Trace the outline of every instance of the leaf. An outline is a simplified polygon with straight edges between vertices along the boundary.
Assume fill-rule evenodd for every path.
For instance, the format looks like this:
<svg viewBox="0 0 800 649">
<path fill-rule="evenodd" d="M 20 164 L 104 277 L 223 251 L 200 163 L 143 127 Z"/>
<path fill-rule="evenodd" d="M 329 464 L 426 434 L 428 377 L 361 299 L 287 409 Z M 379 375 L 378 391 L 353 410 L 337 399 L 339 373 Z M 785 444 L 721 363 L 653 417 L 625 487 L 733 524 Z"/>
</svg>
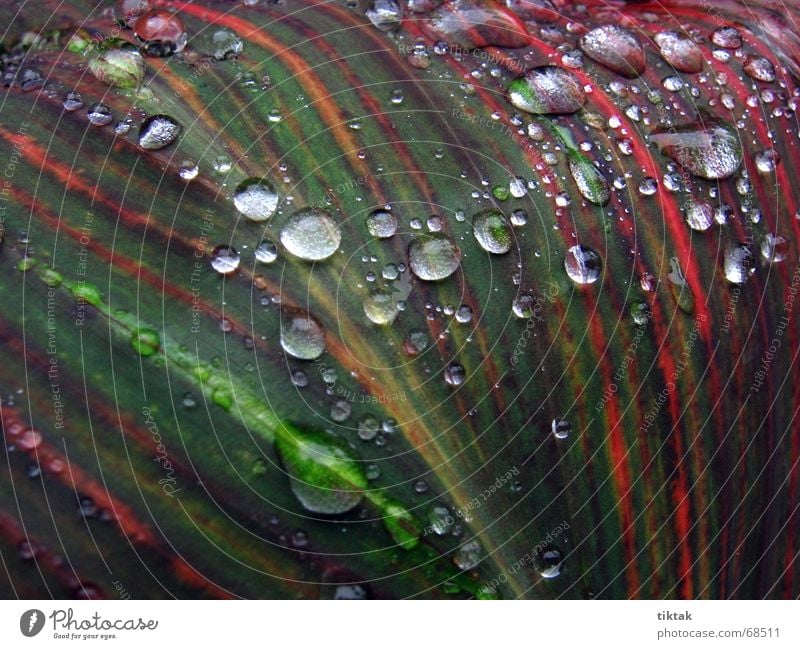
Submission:
<svg viewBox="0 0 800 649">
<path fill-rule="evenodd" d="M 797 405 L 797 199 L 790 180 L 798 174 L 795 102 L 799 41 L 790 22 L 758 4 L 718 3 L 712 15 L 699 3 L 643 4 L 534 7 L 530 3 L 448 2 L 426 13 L 385 3 L 365 14 L 338 4 L 155 3 L 158 11 L 176 11 L 188 41 L 141 43 L 96 3 L 45 1 L 14 14 L 2 48 L 0 248 L 2 425 L 10 470 L 1 478 L 0 547 L 8 567 L 2 593 L 30 597 L 333 597 L 540 598 L 789 597 L 797 595 L 798 434 L 790 424 Z M 590 30 L 618 23 L 636 38 L 611 59 L 576 32 L 568 23 Z M 519 80 L 546 66 L 569 71 L 571 101 L 555 106 L 544 72 L 524 87 Z M 687 210 L 701 201 L 714 209 L 714 224 L 702 231 L 686 223 Z M 720 25 L 735 26 L 743 55 L 721 44 Z M 638 41 L 646 58 L 622 72 L 613 70 Z M 702 34 L 695 51 L 659 33 Z M 513 89 L 537 112 L 566 113 L 537 116 L 516 114 Z M 476 236 L 476 215 L 498 215 Z M 287 330 L 294 314 L 309 326 Z"/>
</svg>

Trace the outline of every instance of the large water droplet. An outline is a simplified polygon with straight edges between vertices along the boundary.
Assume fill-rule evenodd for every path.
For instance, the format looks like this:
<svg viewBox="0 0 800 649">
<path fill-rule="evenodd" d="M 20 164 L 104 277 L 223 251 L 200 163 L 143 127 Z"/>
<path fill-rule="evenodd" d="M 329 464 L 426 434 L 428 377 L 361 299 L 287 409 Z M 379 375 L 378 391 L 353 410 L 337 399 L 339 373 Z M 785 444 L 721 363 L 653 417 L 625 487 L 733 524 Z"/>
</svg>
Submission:
<svg viewBox="0 0 800 649">
<path fill-rule="evenodd" d="M 251 178 L 240 183 L 236 188 L 233 198 L 234 205 L 239 212 L 249 219 L 256 222 L 266 221 L 271 218 L 278 206 L 279 196 L 269 182 L 260 178 Z"/>
<path fill-rule="evenodd" d="M 473 219 L 473 233 L 480 246 L 487 252 L 494 254 L 505 254 L 511 249 L 512 241 L 512 234 L 510 224 L 504 215 L 498 210 L 490 209 L 476 215 Z"/>
<path fill-rule="evenodd" d="M 182 51 L 187 41 L 187 36 L 182 22 L 178 16 L 168 11 L 160 10 L 151 10 L 139 17 L 134 24 L 134 35 L 140 42 L 146 54 L 153 56 L 168 56 L 176 52 Z"/>
<path fill-rule="evenodd" d="M 610 192 L 609 183 L 600 170 L 593 164 L 591 160 L 574 149 L 568 147 L 567 154 L 569 169 L 578 189 L 584 198 L 595 205 L 602 206 L 607 204 L 610 199 Z"/>
<path fill-rule="evenodd" d="M 590 284 L 596 282 L 600 276 L 602 268 L 602 261 L 599 255 L 593 249 L 580 245 L 571 246 L 568 251 L 564 261 L 565 269 L 570 279 L 579 284 Z"/>
<path fill-rule="evenodd" d="M 516 48 L 528 45 L 531 39 L 522 23 L 512 14 L 495 3 L 489 3 L 478 0 L 449 0 L 431 12 L 429 19 L 421 24 L 436 39 L 445 40 L 450 47 L 456 46 L 471 49 L 491 46 Z"/>
<path fill-rule="evenodd" d="M 440 232 L 421 236 L 413 240 L 409 246 L 409 261 L 411 270 L 418 278 L 428 281 L 437 281 L 447 278 L 457 270 L 460 264 L 461 252 L 457 245 L 445 235 Z"/>
<path fill-rule="evenodd" d="M 768 59 L 761 57 L 749 57 L 744 64 L 744 71 L 753 79 L 764 82 L 774 82 L 776 77 L 774 66 Z"/>
<path fill-rule="evenodd" d="M 154 115 L 145 120 L 140 129 L 138 144 L 143 150 L 158 150 L 163 148 L 175 141 L 181 131 L 181 127 L 175 120 L 168 116 L 164 115 Z"/>
<path fill-rule="evenodd" d="M 91 73 L 99 80 L 109 85 L 124 88 L 134 88 L 138 87 L 144 76 L 146 65 L 141 53 L 129 46 L 101 50 L 90 58 L 88 66 Z"/>
<path fill-rule="evenodd" d="M 327 212 L 311 208 L 305 208 L 292 215 L 280 231 L 280 240 L 284 247 L 292 254 L 304 260 L 315 261 L 326 259 L 336 252 L 341 242 L 341 229 Z"/>
<path fill-rule="evenodd" d="M 367 485 L 367 480 L 352 451 L 344 441 L 328 433 L 302 431 L 294 426 L 284 422 L 276 433 L 275 441 L 276 449 L 290 477 L 292 491 L 306 510 L 321 514 L 339 514 L 347 512 L 359 504 Z"/>
<path fill-rule="evenodd" d="M 742 45 L 741 33 L 735 27 L 729 26 L 721 26 L 712 33 L 711 38 L 712 42 L 719 47 L 730 49 L 739 49 Z"/>
<path fill-rule="evenodd" d="M 659 129 L 653 132 L 650 137 L 663 154 L 673 159 L 695 176 L 710 180 L 715 180 L 729 178 L 737 171 L 742 161 L 742 152 L 736 132 L 730 127 L 720 122 L 707 121 L 704 123 L 666 129 Z"/>
<path fill-rule="evenodd" d="M 614 25 L 605 25 L 591 30 L 582 37 L 580 41 L 581 50 L 590 58 L 624 76 L 633 77 L 637 76 L 645 70 L 646 61 L 644 48 L 635 34 L 627 29 Z"/>
<path fill-rule="evenodd" d="M 285 308 L 281 312 L 281 320 L 280 343 L 284 351 L 292 357 L 303 360 L 312 360 L 321 356 L 325 349 L 324 333 L 321 325 L 308 313 L 300 310 Z"/>
<path fill-rule="evenodd" d="M 724 255 L 724 275 L 729 282 L 736 284 L 742 284 L 756 271 L 755 260 L 755 256 L 746 244 L 740 243 L 726 247 Z"/>
<path fill-rule="evenodd" d="M 653 37 L 663 58 L 676 70 L 688 73 L 696 73 L 702 70 L 704 62 L 702 51 L 692 39 L 684 37 L 674 32 L 662 32 Z"/>
<path fill-rule="evenodd" d="M 579 80 L 570 72 L 566 69 L 554 66 L 544 66 L 532 69 L 523 76 L 516 79 L 509 84 L 507 93 L 509 101 L 520 110 L 535 114 L 564 114 L 573 113 L 581 109 L 586 100 L 585 92 Z"/>
</svg>

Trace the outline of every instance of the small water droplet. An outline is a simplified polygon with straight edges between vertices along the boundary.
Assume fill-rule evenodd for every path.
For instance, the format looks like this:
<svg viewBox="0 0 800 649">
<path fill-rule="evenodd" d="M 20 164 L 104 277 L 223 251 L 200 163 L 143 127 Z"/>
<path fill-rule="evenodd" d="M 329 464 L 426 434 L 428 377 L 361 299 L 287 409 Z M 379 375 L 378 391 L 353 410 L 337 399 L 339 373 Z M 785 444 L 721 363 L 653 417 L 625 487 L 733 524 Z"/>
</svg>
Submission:
<svg viewBox="0 0 800 649">
<path fill-rule="evenodd" d="M 227 29 L 220 29 L 212 32 L 208 41 L 208 49 L 214 59 L 220 61 L 237 57 L 243 52 L 243 43 L 236 33 Z"/>
<path fill-rule="evenodd" d="M 217 245 L 212 252 L 211 263 L 212 268 L 219 273 L 225 275 L 235 272 L 239 266 L 241 258 L 237 250 L 231 246 L 223 245 Z"/>
<path fill-rule="evenodd" d="M 551 433 L 558 439 L 566 439 L 570 435 L 572 428 L 567 420 L 560 418 L 552 419 L 551 426 Z"/>
<path fill-rule="evenodd" d="M 276 244 L 270 239 L 263 239 L 256 248 L 254 254 L 257 261 L 264 264 L 271 264 L 278 258 L 278 249 Z"/>
<path fill-rule="evenodd" d="M 755 262 L 755 257 L 747 244 L 739 243 L 740 244 L 730 245 L 725 249 L 723 266 L 726 279 L 730 282 L 736 284 L 744 284 L 748 278 L 753 275 L 756 269 Z"/>
<path fill-rule="evenodd" d="M 689 200 L 685 208 L 685 218 L 688 224 L 693 230 L 700 231 L 706 231 L 714 224 L 714 208 L 709 203 L 695 200 Z"/>
<path fill-rule="evenodd" d="M 101 103 L 96 103 L 89 107 L 87 112 L 87 116 L 90 123 L 95 126 L 105 126 L 111 123 L 114 118 L 109 107 Z"/>
<path fill-rule="evenodd" d="M 145 120 L 140 129 L 138 143 L 140 148 L 147 150 L 158 150 L 163 148 L 175 141 L 181 131 L 181 127 L 175 120 L 168 116 L 164 115 L 154 115 Z"/>
<path fill-rule="evenodd" d="M 291 356 L 301 360 L 312 360 L 321 356 L 325 349 L 324 333 L 321 325 L 309 314 L 303 311 L 285 308 L 281 313 L 281 320 L 280 343 L 284 351 Z"/>
<path fill-rule="evenodd" d="M 472 570 L 479 564 L 483 557 L 483 548 L 477 540 L 473 540 L 465 543 L 458 548 L 453 558 L 454 562 L 459 569 L 464 570 Z"/>
<path fill-rule="evenodd" d="M 788 240 L 782 236 L 772 233 L 767 233 L 761 245 L 761 253 L 763 258 L 771 263 L 783 261 L 787 255 L 788 249 Z"/>
<path fill-rule="evenodd" d="M 602 268 L 602 261 L 599 255 L 593 249 L 579 245 L 574 245 L 568 251 L 564 263 L 567 274 L 575 283 L 582 284 L 590 284 L 595 282 L 599 279 Z"/>
<path fill-rule="evenodd" d="M 460 365 L 454 363 L 445 368 L 444 373 L 444 378 L 447 384 L 451 386 L 460 386 L 464 381 L 466 377 L 464 368 Z"/>
</svg>

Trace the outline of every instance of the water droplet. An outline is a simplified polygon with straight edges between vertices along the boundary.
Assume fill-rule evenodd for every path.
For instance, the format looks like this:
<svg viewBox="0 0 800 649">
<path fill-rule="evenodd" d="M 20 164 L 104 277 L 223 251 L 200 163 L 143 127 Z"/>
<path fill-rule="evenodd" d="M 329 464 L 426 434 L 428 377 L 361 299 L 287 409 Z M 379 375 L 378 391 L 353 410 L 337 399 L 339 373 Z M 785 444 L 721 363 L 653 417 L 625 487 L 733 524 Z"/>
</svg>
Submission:
<svg viewBox="0 0 800 649">
<path fill-rule="evenodd" d="M 693 200 L 689 200 L 685 208 L 685 218 L 688 224 L 693 230 L 700 231 L 706 231 L 714 224 L 714 209 L 710 203 Z"/>
<path fill-rule="evenodd" d="M 767 233 L 761 245 L 761 253 L 764 259 L 770 262 L 780 262 L 784 260 L 788 251 L 788 240 L 782 236 L 772 233 Z"/>
<path fill-rule="evenodd" d="M 63 105 L 64 109 L 71 112 L 81 109 L 84 105 L 81 95 L 77 92 L 69 92 L 64 96 Z"/>
<path fill-rule="evenodd" d="M 104 49 L 100 50 L 90 58 L 88 66 L 91 73 L 99 80 L 109 85 L 124 88 L 134 88 L 138 87 L 144 76 L 146 65 L 140 52 L 130 46 L 124 47 Z"/>
<path fill-rule="evenodd" d="M 589 159 L 574 148 L 567 148 L 568 165 L 572 176 L 582 196 L 588 201 L 599 206 L 606 205 L 610 199 L 610 188 L 607 180 L 599 169 Z"/>
<path fill-rule="evenodd" d="M 674 32 L 662 32 L 653 37 L 662 56 L 668 64 L 678 71 L 689 73 L 696 73 L 702 70 L 704 62 L 702 51 L 692 39 L 683 37 Z"/>
<path fill-rule="evenodd" d="M 695 176 L 710 180 L 730 178 L 738 169 L 742 161 L 742 153 L 737 134 L 732 128 L 722 123 L 707 120 L 703 123 L 654 131 L 650 137 L 664 155 L 668 156 Z"/>
<path fill-rule="evenodd" d="M 729 282 L 736 284 L 743 284 L 749 277 L 753 275 L 756 269 L 755 262 L 755 257 L 747 244 L 740 243 L 726 247 L 724 255 L 724 275 Z"/>
<path fill-rule="evenodd" d="M 605 25 L 591 30 L 582 37 L 580 41 L 581 50 L 590 58 L 616 72 L 627 77 L 634 77 L 644 72 L 646 63 L 645 51 L 640 41 L 634 33 L 624 28 L 614 25 Z"/>
<path fill-rule="evenodd" d="M 132 335 L 130 341 L 133 348 L 140 356 L 145 357 L 151 356 L 158 352 L 161 343 L 159 333 L 152 328 L 139 327 Z"/>
<path fill-rule="evenodd" d="M 219 29 L 212 33 L 209 39 L 208 48 L 213 58 L 219 61 L 237 57 L 243 52 L 243 42 L 233 31 L 226 29 Z"/>
<path fill-rule="evenodd" d="M 774 172 L 780 159 L 779 155 L 773 148 L 765 151 L 757 153 L 755 156 L 755 161 L 758 171 L 765 174 L 769 174 Z"/>
<path fill-rule="evenodd" d="M 473 235 L 483 250 L 493 254 L 505 254 L 511 249 L 512 241 L 512 234 L 510 224 L 504 215 L 498 210 L 491 209 L 478 213 L 473 219 Z"/>
<path fill-rule="evenodd" d="M 419 278 L 426 281 L 436 281 L 445 279 L 454 273 L 460 266 L 461 252 L 454 242 L 442 233 L 434 233 L 416 238 L 410 244 L 408 249 L 410 269 Z"/>
<path fill-rule="evenodd" d="M 448 508 L 441 505 L 433 506 L 428 515 L 428 521 L 431 529 L 437 536 L 443 536 L 451 532 L 455 521 L 453 516 Z"/>
<path fill-rule="evenodd" d="M 455 318 L 458 323 L 465 324 L 471 322 L 473 315 L 473 311 L 471 307 L 467 305 L 462 305 L 455 311 Z"/>
<path fill-rule="evenodd" d="M 286 308 L 281 311 L 281 321 L 280 344 L 284 351 L 292 357 L 302 360 L 312 360 L 321 356 L 325 349 L 324 333 L 320 324 L 307 312 Z"/>
<path fill-rule="evenodd" d="M 532 69 L 523 76 L 516 79 L 509 84 L 507 96 L 512 105 L 521 110 L 535 114 L 567 114 L 576 112 L 582 108 L 586 101 L 586 96 L 582 85 L 575 75 L 563 68 L 552 66 L 544 66 Z"/>
<path fill-rule="evenodd" d="M 326 259 L 335 253 L 341 242 L 341 230 L 334 220 L 327 212 L 311 208 L 304 208 L 292 215 L 280 231 L 280 240 L 284 247 L 293 255 L 307 261 L 317 261 Z"/>
<path fill-rule="evenodd" d="M 529 45 L 531 38 L 517 18 L 511 14 L 499 3 L 487 3 L 480 0 L 449 0 L 432 11 L 422 25 L 436 39 L 446 41 L 445 52 L 448 44 L 452 49 L 456 46 L 466 49 L 480 48 L 490 46 L 515 48 Z"/>
<path fill-rule="evenodd" d="M 352 410 L 351 406 L 347 401 L 341 400 L 337 400 L 331 407 L 330 416 L 332 421 L 339 423 L 345 422 L 350 417 Z"/>
<path fill-rule="evenodd" d="M 564 560 L 561 552 L 553 547 L 549 546 L 538 550 L 535 554 L 534 559 L 535 568 L 544 579 L 553 579 L 560 575 Z"/>
<path fill-rule="evenodd" d="M 722 26 L 714 31 L 711 36 L 712 42 L 719 47 L 727 49 L 739 49 L 742 45 L 741 33 L 735 28 L 731 26 Z"/>
<path fill-rule="evenodd" d="M 139 17 L 134 24 L 134 35 L 141 44 L 146 54 L 159 57 L 168 56 L 176 52 L 182 51 L 187 41 L 187 36 L 182 22 L 178 16 L 168 11 L 160 10 L 151 10 Z"/>
<path fill-rule="evenodd" d="M 370 293 L 363 303 L 363 308 L 365 313 L 369 320 L 375 324 L 381 325 L 390 324 L 395 320 L 400 311 L 398 301 L 399 293 L 395 291 L 382 289 L 377 289 Z"/>
<path fill-rule="evenodd" d="M 236 249 L 230 246 L 224 245 L 217 245 L 212 252 L 211 265 L 214 270 L 223 275 L 233 273 L 238 269 L 240 262 L 240 256 Z"/>
<path fill-rule="evenodd" d="M 643 326 L 648 323 L 652 315 L 649 305 L 644 300 L 635 300 L 631 306 L 631 315 L 636 325 Z"/>
<path fill-rule="evenodd" d="M 452 364 L 444 369 L 444 378 L 447 384 L 453 386 L 457 386 L 462 384 L 466 377 L 464 368 L 458 364 Z"/>
<path fill-rule="evenodd" d="M 454 562 L 459 569 L 464 570 L 470 570 L 474 568 L 479 564 L 483 557 L 483 550 L 480 544 L 476 539 L 465 543 L 458 548 L 453 558 Z"/>
<path fill-rule="evenodd" d="M 408 333 L 408 335 L 404 341 L 404 351 L 411 356 L 415 356 L 423 352 L 427 346 L 429 341 L 426 333 L 422 331 L 414 330 Z"/>
<path fill-rule="evenodd" d="M 402 15 L 401 8 L 395 0 L 374 0 L 372 6 L 366 10 L 366 16 L 375 27 L 382 31 L 391 31 L 399 26 Z"/>
<path fill-rule="evenodd" d="M 774 66 L 768 59 L 761 57 L 749 57 L 744 64 L 744 71 L 753 79 L 764 82 L 774 82 L 776 77 Z"/>
<path fill-rule="evenodd" d="M 292 491 L 306 510 L 321 514 L 340 514 L 349 511 L 359 504 L 367 485 L 367 480 L 352 451 L 344 441 L 328 433 L 304 431 L 284 422 L 276 433 L 275 441 L 276 449 L 290 477 Z"/>
<path fill-rule="evenodd" d="M 572 427 L 566 419 L 557 418 L 552 420 L 551 425 L 551 433 L 558 439 L 566 439 L 572 431 Z"/>
<path fill-rule="evenodd" d="M 148 150 L 158 150 L 163 148 L 175 141 L 181 131 L 181 127 L 175 120 L 168 116 L 164 115 L 154 115 L 145 120 L 140 129 L 138 144 L 141 149 Z"/>
<path fill-rule="evenodd" d="M 579 284 L 590 284 L 596 282 L 600 276 L 602 268 L 602 261 L 599 255 L 593 249 L 580 245 L 571 246 L 568 251 L 564 261 L 565 269 L 570 279 Z"/>
<path fill-rule="evenodd" d="M 278 206 L 279 196 L 269 182 L 261 178 L 251 178 L 242 182 L 236 187 L 233 198 L 234 205 L 239 212 L 252 221 L 257 222 L 265 221 L 271 218 Z"/>
<path fill-rule="evenodd" d="M 265 264 L 271 264 L 278 258 L 278 249 L 276 244 L 270 239 L 263 239 L 255 249 L 255 257 L 258 262 Z"/>
<path fill-rule="evenodd" d="M 366 220 L 367 229 L 372 236 L 379 238 L 389 238 L 394 236 L 397 230 L 397 220 L 391 212 L 383 209 L 378 209 L 369 214 Z"/>
<path fill-rule="evenodd" d="M 87 112 L 87 116 L 90 123 L 95 126 L 105 126 L 111 123 L 114 118 L 109 107 L 101 103 L 97 103 L 89 107 Z"/>
<path fill-rule="evenodd" d="M 301 388 L 308 386 L 308 376 L 304 371 L 300 370 L 296 370 L 291 373 L 291 381 L 294 386 Z"/>
<path fill-rule="evenodd" d="M 357 432 L 359 438 L 364 441 L 371 441 L 376 437 L 380 428 L 380 424 L 376 418 L 372 416 L 366 416 L 359 421 Z"/>
<path fill-rule="evenodd" d="M 194 161 L 186 160 L 182 162 L 178 172 L 181 179 L 187 182 L 194 180 L 199 174 L 199 167 Z"/>
<path fill-rule="evenodd" d="M 511 224 L 516 227 L 521 227 L 527 224 L 528 216 L 524 210 L 520 209 L 516 209 L 511 212 L 510 220 Z"/>
</svg>

